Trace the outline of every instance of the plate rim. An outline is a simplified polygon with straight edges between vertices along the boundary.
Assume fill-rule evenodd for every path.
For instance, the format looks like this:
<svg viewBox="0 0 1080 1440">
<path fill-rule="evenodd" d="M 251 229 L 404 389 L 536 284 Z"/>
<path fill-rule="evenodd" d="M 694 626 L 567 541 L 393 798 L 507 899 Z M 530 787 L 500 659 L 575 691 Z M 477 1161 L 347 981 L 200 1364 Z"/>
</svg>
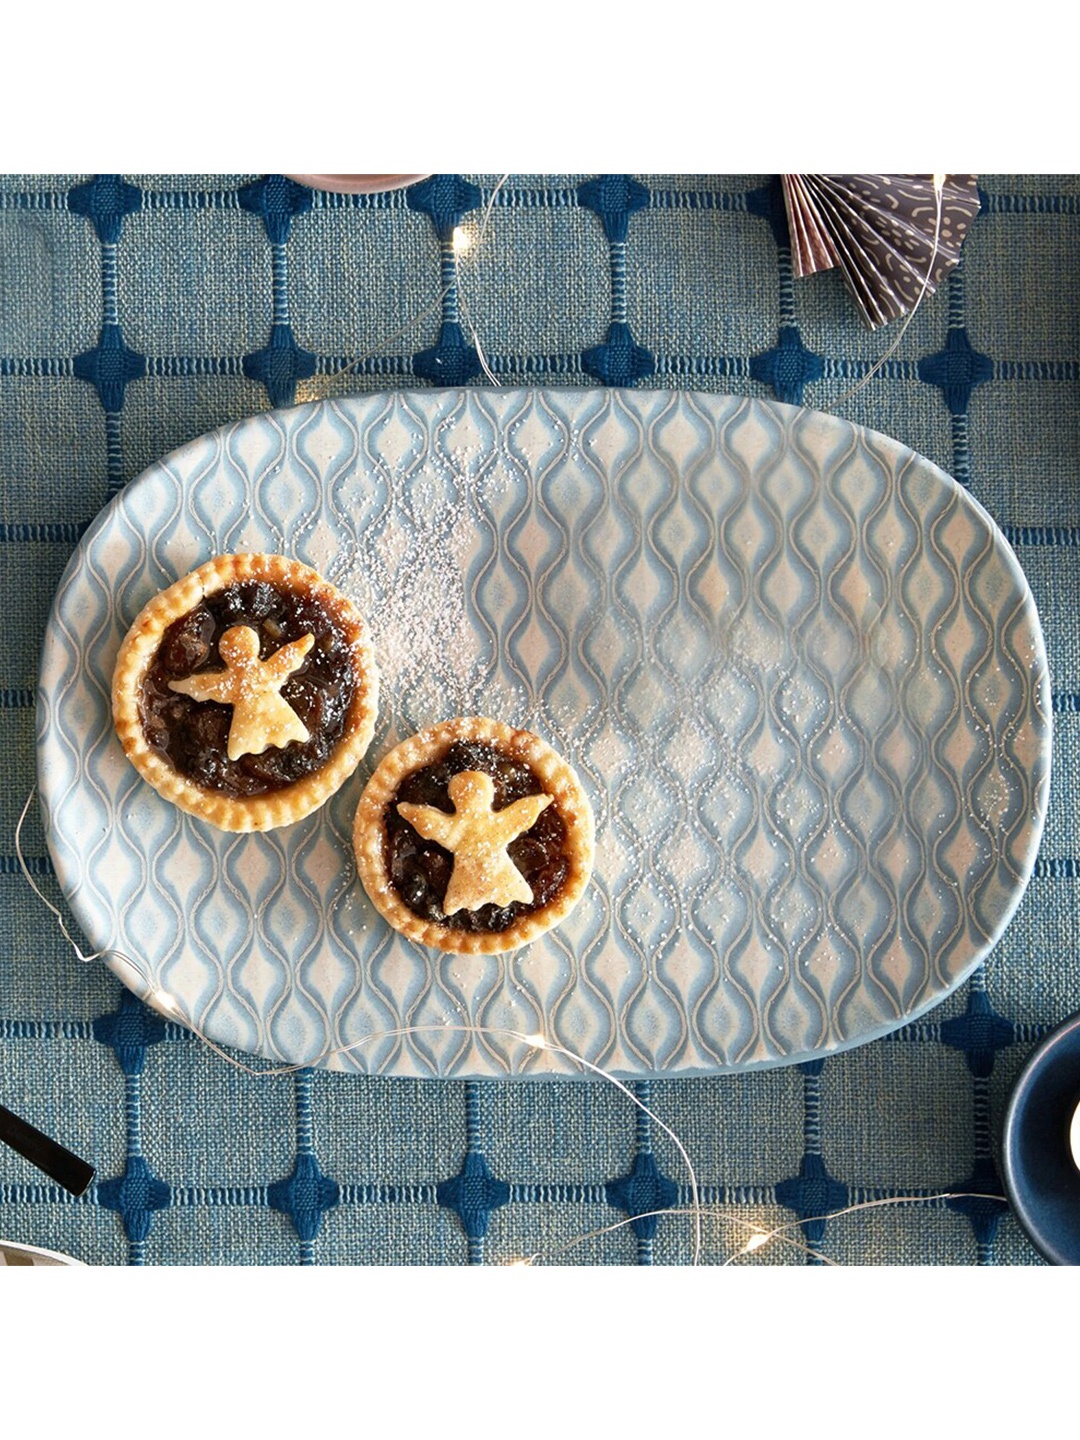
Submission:
<svg viewBox="0 0 1080 1440">
<path fill-rule="evenodd" d="M 58 1266 L 88 1268 L 85 1262 L 67 1253 L 21 1241 L 0 1237 L 0 1251 L 15 1251 L 38 1256 L 55 1261 Z"/>
</svg>

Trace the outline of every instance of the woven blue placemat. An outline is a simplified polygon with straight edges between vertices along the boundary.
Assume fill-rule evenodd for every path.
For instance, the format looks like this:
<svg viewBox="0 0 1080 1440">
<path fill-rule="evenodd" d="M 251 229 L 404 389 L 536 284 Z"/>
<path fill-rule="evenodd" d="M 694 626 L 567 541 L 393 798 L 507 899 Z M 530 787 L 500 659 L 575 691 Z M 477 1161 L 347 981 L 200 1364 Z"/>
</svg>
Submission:
<svg viewBox="0 0 1080 1440">
<path fill-rule="evenodd" d="M 872 366 L 900 329 L 866 332 L 835 271 L 795 283 L 775 176 L 441 176 L 406 191 L 356 198 L 306 190 L 282 176 L 45 176 L 0 178 L 0 599 L 8 642 L 0 653 L 0 723 L 7 762 L 0 778 L 0 1100 L 96 1163 L 97 1182 L 75 1201 L 7 1150 L 0 1150 L 0 1235 L 106 1264 L 492 1264 L 537 1252 L 570 1264 L 686 1263 L 693 1235 L 685 1214 L 634 1216 L 688 1205 L 688 1175 L 669 1136 L 614 1087 L 601 1083 L 408 1082 L 307 1072 L 276 1081 L 242 1075 L 130 997 L 100 964 L 79 965 L 19 870 L 13 835 L 34 778 L 33 686 L 51 595 L 82 529 L 113 493 L 159 456 L 220 423 L 299 398 L 428 384 L 638 385 L 767 395 L 828 410 Z M 1078 942 L 1080 706 L 1080 353 L 1080 177 L 982 177 L 982 206 L 955 274 L 918 312 L 885 367 L 837 411 L 908 443 L 968 485 L 1012 540 L 1031 583 L 1048 639 L 1056 730 L 1051 807 L 1034 878 L 1012 924 L 983 969 L 941 1008 L 889 1038 L 819 1063 L 753 1074 L 636 1085 L 638 1097 L 680 1136 L 695 1165 L 706 1208 L 703 1259 L 718 1264 L 743 1248 L 750 1226 L 788 1229 L 740 1263 L 1037 1264 L 1002 1196 L 998 1132 L 1009 1089 L 1034 1042 L 1080 1005 Z M 36 811 L 29 813 L 22 844 L 34 880 L 60 905 Z M 473 240 L 454 272 L 454 227 Z M 823 1222 L 812 1217 L 890 1199 Z"/>
</svg>

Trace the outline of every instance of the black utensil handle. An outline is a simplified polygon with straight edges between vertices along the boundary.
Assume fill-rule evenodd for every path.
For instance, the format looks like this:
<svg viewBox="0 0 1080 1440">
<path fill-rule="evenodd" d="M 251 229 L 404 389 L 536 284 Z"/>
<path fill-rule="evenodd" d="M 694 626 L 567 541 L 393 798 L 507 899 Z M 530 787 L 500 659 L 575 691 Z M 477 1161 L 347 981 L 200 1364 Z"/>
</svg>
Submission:
<svg viewBox="0 0 1080 1440">
<path fill-rule="evenodd" d="M 82 1195 L 90 1185 L 95 1173 L 94 1167 L 85 1162 L 4 1107 L 0 1105 L 0 1139 L 73 1195 Z"/>
</svg>

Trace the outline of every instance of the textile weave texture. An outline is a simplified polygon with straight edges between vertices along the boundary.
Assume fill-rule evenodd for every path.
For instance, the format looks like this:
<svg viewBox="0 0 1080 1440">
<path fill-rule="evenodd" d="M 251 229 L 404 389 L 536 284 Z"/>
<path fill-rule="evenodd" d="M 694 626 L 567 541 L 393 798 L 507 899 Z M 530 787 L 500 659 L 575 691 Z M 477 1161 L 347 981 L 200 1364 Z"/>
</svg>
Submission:
<svg viewBox="0 0 1080 1440">
<path fill-rule="evenodd" d="M 917 312 L 884 366 L 850 396 L 903 327 L 867 332 L 835 271 L 794 282 L 778 176 L 436 176 L 407 190 L 360 198 L 307 190 L 282 176 L 46 176 L 0 176 L 0 591 L 7 641 L 0 655 L 0 722 L 7 761 L 0 782 L 0 1100 L 96 1164 L 97 1180 L 74 1200 L 9 1151 L 0 1148 L 0 1236 L 103 1264 L 499 1264 L 524 1256 L 575 1264 L 686 1264 L 692 1256 L 689 1177 L 669 1128 L 692 1157 L 705 1209 L 702 1260 L 718 1264 L 1040 1264 L 1004 1201 L 999 1162 L 1001 1122 L 1011 1086 L 1036 1042 L 1080 1006 L 1078 947 L 1080 703 L 1080 305 L 1073 279 L 1080 256 L 1080 177 L 980 176 L 981 208 L 954 274 Z M 991 512 L 1017 551 L 1042 616 L 1051 669 L 1055 735 L 1051 805 L 1034 877 L 1008 930 L 977 975 L 930 1015 L 878 1042 L 810 1064 L 741 1075 L 636 1084 L 631 1096 L 604 1081 L 414 1082 L 307 1071 L 277 1080 L 243 1074 L 132 998 L 100 963 L 80 964 L 21 871 L 14 834 L 34 779 L 34 686 L 51 597 L 80 534 L 107 500 L 155 459 L 216 425 L 295 400 L 421 385 L 645 386 L 767 396 L 836 413 L 897 437 L 954 475 Z M 62 907 L 34 806 L 21 837 L 34 883 Z M 740 1256 L 749 1233 L 782 1227 L 782 1235 Z"/>
</svg>

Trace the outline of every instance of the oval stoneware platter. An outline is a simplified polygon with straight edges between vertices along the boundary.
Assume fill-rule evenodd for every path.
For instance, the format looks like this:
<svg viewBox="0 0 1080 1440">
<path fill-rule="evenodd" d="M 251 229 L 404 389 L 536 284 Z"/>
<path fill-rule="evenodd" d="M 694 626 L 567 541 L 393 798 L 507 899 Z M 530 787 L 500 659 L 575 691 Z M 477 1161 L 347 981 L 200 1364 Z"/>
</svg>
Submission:
<svg viewBox="0 0 1080 1440">
<path fill-rule="evenodd" d="M 362 395 L 256 415 L 189 443 L 128 485 L 85 533 L 58 590 L 44 646 L 38 716 L 40 786 L 55 871 L 79 925 L 129 987 L 218 1043 L 283 1062 L 393 1075 L 475 1077 L 584 1073 L 571 1056 L 629 1078 L 702 1074 L 806 1060 L 886 1034 L 942 1000 L 992 948 L 1016 907 L 1032 869 L 1046 806 L 1050 757 L 1049 679 L 1038 617 L 1017 559 L 987 513 L 950 477 L 900 443 L 832 416 L 748 398 L 656 391 L 495 389 Z M 348 593 L 368 620 L 382 679 L 376 736 L 361 769 L 325 808 L 287 829 L 244 836 L 217 831 L 159 798 L 125 759 L 110 722 L 110 680 L 122 636 L 149 597 L 217 553 L 262 550 L 295 555 Z M 411 944 L 381 921 L 356 879 L 349 832 L 370 769 L 400 738 L 456 714 L 479 714 L 534 730 L 573 763 L 594 805 L 597 841 L 594 880 L 568 920 L 521 951 L 491 956 L 447 955 Z"/>
</svg>

